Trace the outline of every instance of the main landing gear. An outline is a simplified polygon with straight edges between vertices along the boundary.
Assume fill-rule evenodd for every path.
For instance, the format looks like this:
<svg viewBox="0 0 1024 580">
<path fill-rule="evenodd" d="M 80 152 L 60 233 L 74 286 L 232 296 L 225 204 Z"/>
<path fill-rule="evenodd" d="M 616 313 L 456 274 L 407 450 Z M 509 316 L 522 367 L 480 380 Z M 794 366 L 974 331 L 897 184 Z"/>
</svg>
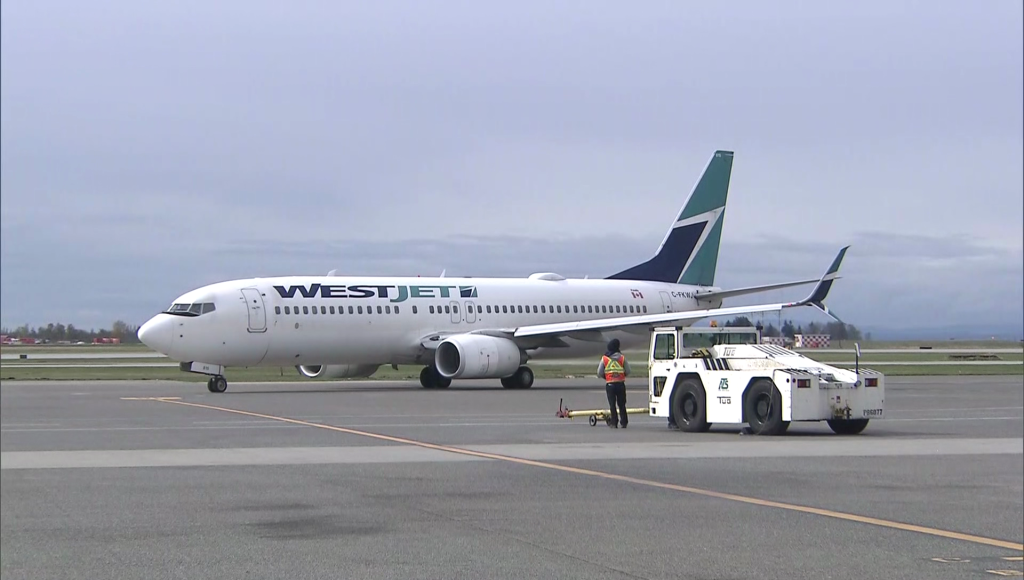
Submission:
<svg viewBox="0 0 1024 580">
<path fill-rule="evenodd" d="M 501 378 L 501 383 L 504 388 L 509 389 L 527 389 L 533 386 L 534 380 L 534 374 L 530 368 L 526 366 L 521 366 L 511 376 Z"/>
<path fill-rule="evenodd" d="M 207 384 L 208 390 L 212 393 L 224 393 L 227 389 L 227 383 L 226 378 L 220 375 L 216 375 L 209 378 Z"/>
<path fill-rule="evenodd" d="M 448 388 L 453 380 L 444 377 L 439 374 L 435 367 L 431 366 L 423 368 L 420 374 L 420 381 L 423 388 L 430 389 L 441 389 Z"/>
<path fill-rule="evenodd" d="M 521 366 L 510 376 L 501 378 L 500 381 L 502 386 L 507 389 L 527 389 L 533 386 L 534 380 L 534 374 L 530 368 L 526 366 Z M 448 388 L 451 384 L 452 380 L 441 376 L 433 366 L 428 366 L 423 368 L 420 374 L 420 382 L 423 388 L 430 389 L 443 389 Z"/>
</svg>

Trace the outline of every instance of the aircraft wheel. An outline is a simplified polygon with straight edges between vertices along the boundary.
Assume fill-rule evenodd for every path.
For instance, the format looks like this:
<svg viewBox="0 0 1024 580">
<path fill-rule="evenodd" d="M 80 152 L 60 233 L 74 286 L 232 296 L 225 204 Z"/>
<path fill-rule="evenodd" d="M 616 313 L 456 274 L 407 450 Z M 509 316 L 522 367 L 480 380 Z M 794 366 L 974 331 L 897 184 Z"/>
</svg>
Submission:
<svg viewBox="0 0 1024 580">
<path fill-rule="evenodd" d="M 213 393 L 224 393 L 227 389 L 227 382 L 225 377 L 219 375 L 212 377 L 208 380 L 208 390 Z"/>
<path fill-rule="evenodd" d="M 685 432 L 706 432 L 711 425 L 706 421 L 706 399 L 705 392 L 700 382 L 694 379 L 685 379 L 676 388 L 672 398 L 672 414 L 678 429 Z"/>
<path fill-rule="evenodd" d="M 850 420 L 826 420 L 827 424 L 834 433 L 842 435 L 852 435 L 861 433 L 866 427 L 869 421 L 868 419 L 854 419 Z"/>
<path fill-rule="evenodd" d="M 782 402 L 781 393 L 769 379 L 759 379 L 750 386 L 744 402 L 744 409 L 749 427 L 754 434 L 765 435 L 780 435 L 788 429 L 788 423 L 782 420 Z"/>
<path fill-rule="evenodd" d="M 431 367 L 424 367 L 421 371 L 419 378 L 422 388 L 429 389 L 434 388 L 433 381 L 433 375 Z"/>
<path fill-rule="evenodd" d="M 431 389 L 439 389 L 448 388 L 451 384 L 452 380 L 441 376 L 434 367 L 429 366 L 423 368 L 420 374 L 420 380 L 422 388 Z"/>
<path fill-rule="evenodd" d="M 528 366 L 521 366 L 513 376 L 513 381 L 517 388 L 524 389 L 531 388 L 534 382 L 534 373 Z"/>
</svg>

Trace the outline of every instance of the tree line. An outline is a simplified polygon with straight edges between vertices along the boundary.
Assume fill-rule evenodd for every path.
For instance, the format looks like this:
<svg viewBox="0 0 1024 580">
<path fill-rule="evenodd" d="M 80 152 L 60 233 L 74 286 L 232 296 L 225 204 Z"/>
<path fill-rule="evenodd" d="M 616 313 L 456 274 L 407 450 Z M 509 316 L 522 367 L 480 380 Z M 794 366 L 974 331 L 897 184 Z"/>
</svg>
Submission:
<svg viewBox="0 0 1024 580">
<path fill-rule="evenodd" d="M 104 328 L 87 330 L 76 327 L 72 324 L 50 323 L 45 326 L 35 327 L 24 325 L 11 329 L 4 327 L 0 327 L 0 334 L 6 335 L 12 338 L 30 338 L 45 342 L 91 342 L 97 338 L 117 338 L 123 343 L 139 343 L 137 332 L 139 327 L 117 319 L 108 330 Z"/>
<path fill-rule="evenodd" d="M 771 323 L 767 326 L 762 328 L 761 333 L 762 337 L 785 337 L 791 339 L 797 334 L 807 335 L 814 334 L 827 334 L 834 340 L 870 340 L 870 333 L 863 337 L 860 330 L 853 325 L 832 321 L 822 324 L 811 321 L 805 329 L 802 325 L 796 325 L 790 320 L 785 320 L 780 328 Z M 745 316 L 738 316 L 726 322 L 723 326 L 730 327 L 743 326 L 754 327 L 758 325 Z"/>
</svg>

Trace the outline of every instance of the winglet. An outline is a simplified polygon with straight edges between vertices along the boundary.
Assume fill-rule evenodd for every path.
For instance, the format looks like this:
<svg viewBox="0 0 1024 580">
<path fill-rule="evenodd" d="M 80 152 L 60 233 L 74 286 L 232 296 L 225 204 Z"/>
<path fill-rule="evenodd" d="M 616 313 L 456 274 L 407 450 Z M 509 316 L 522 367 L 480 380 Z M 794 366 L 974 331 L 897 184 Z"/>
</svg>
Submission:
<svg viewBox="0 0 1024 580">
<path fill-rule="evenodd" d="M 838 322 L 843 323 L 824 303 L 834 281 L 838 276 L 838 272 L 842 261 L 846 253 L 850 246 L 845 246 L 839 252 L 828 269 L 815 286 L 807 298 L 792 304 L 796 306 L 810 305 L 818 309 Z"/>
</svg>

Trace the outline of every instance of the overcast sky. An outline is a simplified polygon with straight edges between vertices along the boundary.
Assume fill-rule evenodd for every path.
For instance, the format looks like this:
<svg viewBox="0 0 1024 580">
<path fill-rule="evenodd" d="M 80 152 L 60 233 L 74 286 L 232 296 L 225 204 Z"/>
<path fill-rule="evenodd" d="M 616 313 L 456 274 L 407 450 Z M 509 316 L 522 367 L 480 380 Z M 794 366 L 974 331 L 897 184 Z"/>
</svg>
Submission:
<svg viewBox="0 0 1024 580">
<path fill-rule="evenodd" d="M 852 244 L 829 304 L 857 326 L 936 326 L 963 324 L 1024 326 L 1024 93 L 1021 1 L 961 1 L 769 2 L 445 2 L 131 2 L 4 2 L 0 19 L 2 185 L 0 301 L 3 325 L 64 323 L 104 328 L 117 318 L 139 324 L 190 288 L 233 277 L 301 273 L 391 274 L 524 276 L 536 270 L 603 277 L 649 258 L 715 148 L 736 151 L 717 280 L 723 287 L 819 276 L 841 245 Z M 753 300 L 800 297 L 802 288 Z"/>
</svg>

